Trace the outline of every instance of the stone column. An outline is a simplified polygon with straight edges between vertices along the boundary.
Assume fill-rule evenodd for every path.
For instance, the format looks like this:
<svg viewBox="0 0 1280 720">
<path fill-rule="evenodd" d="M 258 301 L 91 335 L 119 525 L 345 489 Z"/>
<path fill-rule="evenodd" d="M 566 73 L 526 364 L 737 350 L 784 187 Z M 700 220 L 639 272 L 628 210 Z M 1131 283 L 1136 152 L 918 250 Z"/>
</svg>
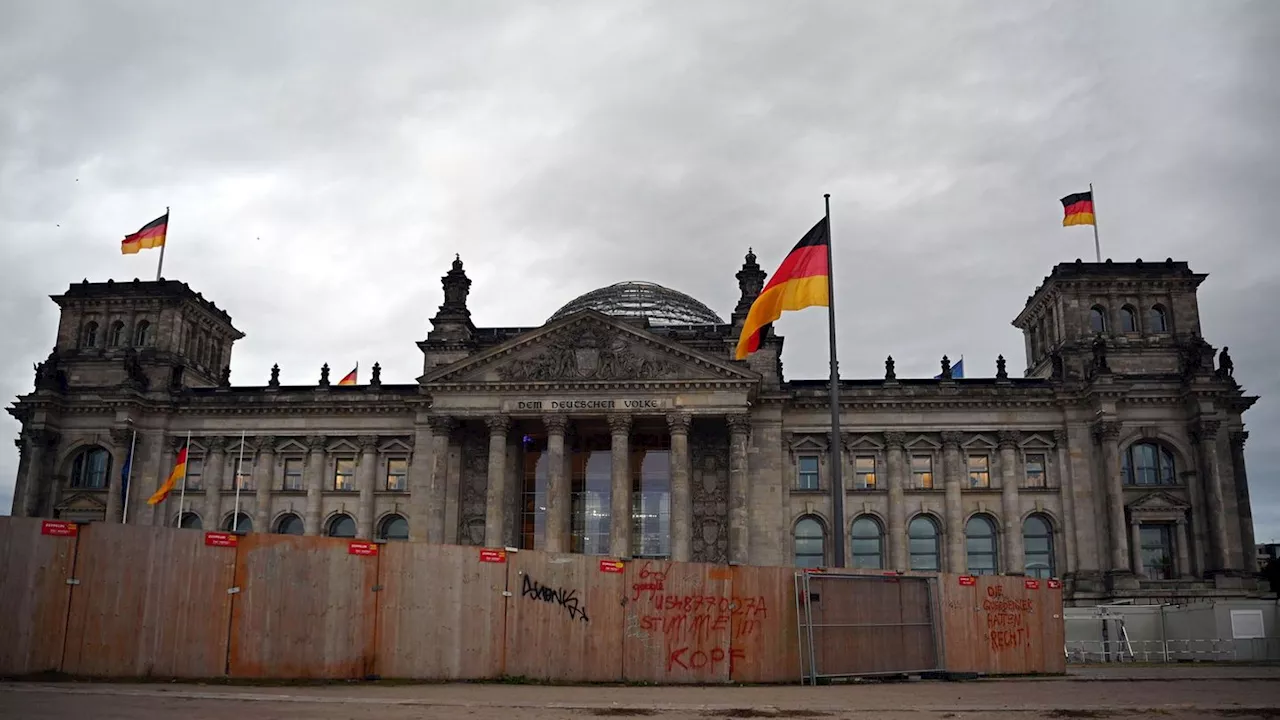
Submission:
<svg viewBox="0 0 1280 720">
<path fill-rule="evenodd" d="M 275 449 L 276 438 L 272 436 L 261 436 L 256 439 L 257 443 L 257 456 L 254 467 L 255 511 L 253 527 L 255 533 L 269 533 L 272 515 L 271 498 L 274 483 Z"/>
<path fill-rule="evenodd" d="M 221 514 L 221 501 L 222 485 L 226 462 L 226 450 L 227 438 L 222 436 L 205 437 L 206 452 L 202 479 L 205 491 L 205 500 L 202 527 L 206 530 L 220 530 Z"/>
<path fill-rule="evenodd" d="M 671 559 L 678 562 L 690 562 L 692 551 L 693 513 L 691 478 L 689 460 L 689 443 L 688 434 L 692 418 L 686 413 L 672 413 L 667 415 L 671 441 L 671 504 L 670 511 L 671 545 Z"/>
<path fill-rule="evenodd" d="M 749 560 L 749 508 L 748 445 L 751 431 L 750 416 L 744 413 L 727 416 L 730 433 L 729 456 L 730 463 L 728 520 L 729 524 L 729 563 L 734 564 L 747 564 Z"/>
<path fill-rule="evenodd" d="M 1244 446 L 1249 434 L 1245 431 L 1230 432 L 1230 439 L 1234 485 L 1240 523 L 1240 533 L 1243 556 L 1243 568 L 1248 569 L 1254 561 L 1255 545 L 1255 536 L 1244 453 Z"/>
<path fill-rule="evenodd" d="M 1218 433 L 1221 425 L 1220 421 L 1201 419 L 1193 430 L 1192 435 L 1199 448 L 1205 480 L 1205 485 L 1208 510 L 1207 516 L 1213 550 L 1209 570 L 1223 570 L 1231 568 L 1232 563 L 1226 523 L 1220 464 L 1217 451 Z"/>
<path fill-rule="evenodd" d="M 884 434 L 886 445 L 886 452 L 888 475 L 888 537 L 889 555 L 891 562 L 889 569 L 905 571 L 910 569 L 909 562 L 908 541 L 905 517 L 906 513 L 904 491 L 906 481 L 905 452 L 905 433 L 898 431 L 891 431 Z M 949 523 L 946 533 L 953 532 Z"/>
<path fill-rule="evenodd" d="M 963 468 L 959 444 L 963 434 L 953 431 L 940 433 L 943 444 L 943 469 L 945 488 L 946 553 L 947 561 L 946 569 L 952 573 L 965 573 L 967 568 L 966 543 L 963 524 L 962 488 L 967 478 Z"/>
<path fill-rule="evenodd" d="M 42 509 L 37 507 L 40 496 L 40 485 L 55 482 L 52 478 L 47 476 L 44 471 L 48 456 L 61 439 L 58 432 L 45 428 L 24 429 L 23 436 L 27 444 L 27 452 L 28 456 L 25 476 L 21 480 L 20 486 L 15 489 L 15 508 L 20 508 L 20 512 L 14 513 L 20 516 L 36 517 L 42 514 Z"/>
<path fill-rule="evenodd" d="M 1140 523 L 1137 517 L 1131 517 L 1129 525 L 1131 552 L 1131 560 L 1133 572 L 1138 575 L 1145 576 L 1145 568 L 1141 554 L 1141 540 Z"/>
<path fill-rule="evenodd" d="M 610 544 L 610 555 L 622 558 L 631 556 L 632 512 L 632 480 L 630 471 L 629 440 L 631 425 L 631 416 L 624 414 L 617 414 L 607 417 L 611 435 L 611 481 Z"/>
<path fill-rule="evenodd" d="M 357 441 L 361 451 L 360 461 L 357 470 L 357 482 L 359 489 L 359 497 L 357 515 L 357 537 L 371 539 L 375 537 L 374 519 L 375 511 L 374 507 L 377 463 L 378 459 L 377 446 L 378 436 L 358 436 Z"/>
<path fill-rule="evenodd" d="M 1176 552 L 1178 566 L 1177 571 L 1177 576 L 1188 579 L 1194 578 L 1190 561 L 1187 523 L 1185 518 L 1180 517 L 1176 522 L 1176 531 L 1175 542 L 1177 543 Z"/>
<path fill-rule="evenodd" d="M 564 553 L 570 551 L 571 505 L 571 479 L 566 467 L 565 436 L 568 420 L 564 415 L 544 415 L 542 420 L 547 433 L 547 451 L 546 514 L 544 521 L 543 549 L 548 552 Z"/>
<path fill-rule="evenodd" d="M 1120 456 L 1118 441 L 1121 427 L 1118 421 L 1100 421 L 1094 425 L 1094 433 L 1101 449 L 1103 473 L 1103 484 L 1105 488 L 1108 523 L 1108 537 L 1110 548 L 1110 570 L 1114 572 L 1130 572 L 1128 527 L 1126 522 Z"/>
<path fill-rule="evenodd" d="M 105 480 L 105 488 L 107 492 L 105 515 L 105 523 L 120 523 L 122 519 L 121 472 L 129 455 L 132 432 L 126 428 L 114 428 L 109 431 L 112 448 L 112 456 L 118 460 L 113 463 Z"/>
<path fill-rule="evenodd" d="M 304 482 L 307 494 L 304 516 L 304 535 L 318 535 L 322 533 L 321 520 L 325 467 L 325 455 L 328 438 L 324 436 L 308 436 L 306 440 L 308 455 L 304 472 Z"/>
<path fill-rule="evenodd" d="M 1017 431 L 1005 430 L 999 433 L 999 439 L 1001 463 L 1001 484 L 1004 545 L 1004 573 L 1009 574 L 1025 574 L 1025 567 L 1019 496 L 1019 476 L 1017 470 L 1017 449 L 1021 434 Z"/>
<path fill-rule="evenodd" d="M 425 501 L 422 505 L 426 513 L 427 541 L 434 543 L 443 543 L 445 538 L 446 516 L 446 503 L 448 487 L 449 445 L 451 435 L 458 422 L 454 418 L 445 416 L 433 416 L 430 420 L 431 435 L 430 462 L 430 469 Z"/>
<path fill-rule="evenodd" d="M 1062 519 L 1055 531 L 1055 536 L 1061 538 L 1065 557 L 1065 567 L 1056 573 L 1060 576 L 1078 571 L 1076 548 L 1076 513 L 1073 489 L 1074 481 L 1068 451 L 1068 433 L 1063 429 L 1053 430 L 1053 435 L 1057 452 L 1057 469 L 1060 499 L 1062 506 Z"/>
<path fill-rule="evenodd" d="M 504 547 L 506 521 L 506 464 L 507 442 L 510 426 L 510 418 L 501 414 L 485 418 L 489 433 L 488 456 L 488 469 L 486 489 L 485 544 L 492 547 Z"/>
</svg>

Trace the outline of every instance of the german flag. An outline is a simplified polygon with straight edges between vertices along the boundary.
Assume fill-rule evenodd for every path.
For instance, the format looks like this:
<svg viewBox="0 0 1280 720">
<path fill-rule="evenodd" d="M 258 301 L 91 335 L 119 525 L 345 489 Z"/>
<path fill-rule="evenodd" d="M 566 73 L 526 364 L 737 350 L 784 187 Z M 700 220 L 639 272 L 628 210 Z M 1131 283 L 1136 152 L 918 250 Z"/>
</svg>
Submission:
<svg viewBox="0 0 1280 720">
<path fill-rule="evenodd" d="M 153 506 L 163 501 L 170 494 L 177 482 L 181 479 L 185 479 L 188 449 L 187 447 L 183 447 L 178 456 L 175 466 L 163 485 L 148 499 L 147 504 Z"/>
<path fill-rule="evenodd" d="M 339 386 L 356 385 L 357 381 L 358 364 L 357 367 L 344 376 L 338 383 Z"/>
<path fill-rule="evenodd" d="M 743 359 L 760 348 L 762 329 L 779 318 L 784 311 L 795 311 L 814 306 L 828 307 L 830 230 L 827 219 L 823 218 L 801 239 L 785 258 L 750 308 L 736 350 L 736 359 Z"/>
<path fill-rule="evenodd" d="M 1092 190 L 1073 194 L 1061 198 L 1065 213 L 1063 222 L 1063 226 L 1082 225 L 1096 225 L 1093 204 Z"/>
<path fill-rule="evenodd" d="M 150 222 L 134 233 L 126 236 L 122 241 L 122 254 L 135 254 L 141 250 L 162 247 L 165 243 L 169 215 L 167 211 L 166 214 Z"/>
</svg>

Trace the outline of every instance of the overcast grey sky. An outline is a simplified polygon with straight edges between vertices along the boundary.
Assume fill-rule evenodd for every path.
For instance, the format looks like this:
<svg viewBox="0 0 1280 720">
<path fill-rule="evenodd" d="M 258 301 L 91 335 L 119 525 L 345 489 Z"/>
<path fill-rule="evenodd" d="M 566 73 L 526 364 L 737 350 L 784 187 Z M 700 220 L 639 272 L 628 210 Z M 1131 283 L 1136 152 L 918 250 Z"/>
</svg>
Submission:
<svg viewBox="0 0 1280 720">
<path fill-rule="evenodd" d="M 228 310 L 247 337 L 234 348 L 232 382 L 261 385 L 277 361 L 285 383 L 313 383 L 325 361 L 336 375 L 381 361 L 386 382 L 409 382 L 422 371 L 417 347 L 441 298 L 439 279 L 457 251 L 473 280 L 471 310 L 478 325 L 536 325 L 578 293 L 620 280 L 647 279 L 692 294 L 727 317 L 737 298 L 735 274 L 749 245 L 768 271 L 822 212 L 822 192 L 832 193 L 842 371 L 846 377 L 879 376 L 891 352 L 902 376 L 933 376 L 942 353 L 965 357 L 969 375 L 991 375 L 999 352 L 1020 372 L 1024 343 L 1009 323 L 1054 263 L 1093 255 L 1089 227 L 1061 228 L 1060 196 L 1095 185 L 1104 256 L 1121 260 L 1174 258 L 1210 275 L 1199 295 L 1207 341 L 1231 347 L 1240 382 L 1264 399 L 1249 412 L 1248 458 L 1259 540 L 1280 539 L 1280 341 L 1271 315 L 1280 297 L 1273 202 L 1280 189 L 1280 2 L 1230 0 L 1121 2 L 747 2 L 425 2 L 237 1 L 216 3 L 0 0 L 0 304 L 0 397 L 11 398 L 32 389 L 32 369 L 53 346 L 57 309 L 46 297 L 73 282 L 154 277 L 156 252 L 121 256 L 119 238 L 173 206 L 165 276 L 185 281 Z M 787 316 L 785 366 L 790 378 L 826 376 L 825 315 L 816 310 Z M 18 453 L 0 448 L 0 508 L 9 508 Z M 6 415 L 0 423 L 13 438 L 19 425 Z"/>
</svg>

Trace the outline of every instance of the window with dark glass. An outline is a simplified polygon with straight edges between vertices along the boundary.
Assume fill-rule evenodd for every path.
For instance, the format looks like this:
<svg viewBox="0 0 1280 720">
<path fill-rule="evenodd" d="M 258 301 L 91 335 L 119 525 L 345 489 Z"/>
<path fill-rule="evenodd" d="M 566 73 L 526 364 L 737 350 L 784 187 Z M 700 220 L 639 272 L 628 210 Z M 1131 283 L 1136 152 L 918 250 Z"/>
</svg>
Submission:
<svg viewBox="0 0 1280 720">
<path fill-rule="evenodd" d="M 990 488 L 990 474 L 989 457 L 986 455 L 969 455 L 967 461 L 968 465 L 969 483 L 969 488 Z"/>
<path fill-rule="evenodd" d="M 855 489 L 876 489 L 876 460 L 874 456 L 857 456 L 855 459 L 855 481 L 854 485 Z"/>
<path fill-rule="evenodd" d="M 253 478 L 254 460 L 246 451 L 246 457 L 241 458 L 238 455 L 231 460 L 232 466 L 232 472 L 229 477 L 230 483 L 229 489 L 251 490 L 255 487 Z"/>
<path fill-rule="evenodd" d="M 1177 483 L 1173 454 L 1164 447 L 1152 442 L 1138 442 L 1129 446 L 1124 453 L 1122 465 L 1122 472 L 1125 484 L 1142 486 L 1173 485 Z"/>
<path fill-rule="evenodd" d="M 188 456 L 188 461 L 186 464 L 185 477 L 179 480 L 179 489 L 185 483 L 186 490 L 199 490 L 203 489 L 203 478 L 204 458 L 201 456 Z"/>
<path fill-rule="evenodd" d="M 571 522 L 570 539 L 572 552 L 595 555 L 609 554 L 612 487 L 612 468 L 611 438 L 607 435 L 592 435 L 577 438 L 573 446 L 571 501 Z"/>
<path fill-rule="evenodd" d="M 1150 309 L 1148 313 L 1148 332 L 1153 333 L 1164 333 L 1168 332 L 1167 314 L 1163 306 L 1157 304 Z"/>
<path fill-rule="evenodd" d="M 795 566 L 802 568 L 813 568 L 825 566 L 825 535 L 821 523 L 813 517 L 807 517 L 797 521 L 794 532 Z"/>
<path fill-rule="evenodd" d="M 631 454 L 632 486 L 632 553 L 634 557 L 657 558 L 670 558 L 670 506 L 671 492 L 670 453 L 666 436 L 657 437 L 637 436 L 634 442 L 635 448 Z"/>
<path fill-rule="evenodd" d="M 996 524 L 988 517 L 983 515 L 975 515 L 969 519 L 965 526 L 967 564 L 969 573 L 975 575 L 993 575 L 997 573 L 998 563 L 997 538 Z"/>
<path fill-rule="evenodd" d="M 910 569 L 914 571 L 933 572 L 940 572 L 940 543 L 938 526 L 931 518 L 921 515 L 913 519 L 908 526 L 910 561 Z"/>
<path fill-rule="evenodd" d="M 184 529 L 202 529 L 202 520 L 197 514 L 190 512 L 185 512 L 180 515 L 178 526 Z"/>
<path fill-rule="evenodd" d="M 1090 311 L 1090 329 L 1095 333 L 1102 333 L 1106 331 L 1106 318 L 1104 309 L 1099 306 L 1094 306 Z"/>
<path fill-rule="evenodd" d="M 98 489 L 106 487 L 111 464 L 111 457 L 106 449 L 95 447 L 83 450 L 76 456 L 72 464 L 70 480 L 71 487 L 79 488 Z"/>
<path fill-rule="evenodd" d="M 819 489 L 819 457 L 816 455 L 802 455 L 797 458 L 797 489 L 804 490 L 815 490 Z"/>
<path fill-rule="evenodd" d="M 1172 526 L 1165 524 L 1142 524 L 1139 529 L 1143 570 L 1148 578 L 1156 580 L 1172 579 L 1174 575 L 1173 550 L 1173 539 Z"/>
<path fill-rule="evenodd" d="M 150 338 L 149 328 L 151 324 L 146 320 L 141 320 L 136 324 L 134 334 L 134 346 L 139 347 L 143 347 L 149 344 Z"/>
<path fill-rule="evenodd" d="M 248 533 L 253 531 L 252 520 L 248 514 L 244 513 L 229 515 L 223 523 L 222 530 L 227 531 Z"/>
<path fill-rule="evenodd" d="M 284 458 L 283 465 L 283 471 L 282 490 L 289 491 L 299 491 L 303 490 L 303 476 L 304 462 L 303 458 L 297 457 Z"/>
<path fill-rule="evenodd" d="M 1042 488 L 1047 487 L 1046 458 L 1045 454 L 1027 454 L 1025 458 L 1025 478 L 1026 487 L 1033 488 Z"/>
<path fill-rule="evenodd" d="M 352 538 L 356 537 L 356 526 L 355 522 L 349 515 L 343 514 L 339 514 L 331 519 L 328 524 L 326 534 L 331 537 Z"/>
<path fill-rule="evenodd" d="M 859 569 L 883 569 L 883 532 L 880 524 L 875 518 L 868 516 L 863 516 L 856 519 L 851 526 L 851 552 L 852 567 Z"/>
<path fill-rule="evenodd" d="M 912 482 L 912 487 L 916 489 L 931 489 L 934 487 L 932 469 L 932 456 L 928 455 L 912 455 L 911 460 Z"/>
<path fill-rule="evenodd" d="M 275 531 L 277 534 L 294 535 L 304 535 L 304 521 L 297 514 L 285 514 L 277 522 Z"/>
<path fill-rule="evenodd" d="M 1027 576 L 1037 578 L 1054 578 L 1055 568 L 1052 528 L 1048 521 L 1039 515 L 1031 515 L 1024 521 L 1023 528 L 1025 571 Z"/>
<path fill-rule="evenodd" d="M 118 347 L 123 344 L 124 336 L 124 322 L 117 320 L 111 324 L 108 335 L 108 347 Z"/>
<path fill-rule="evenodd" d="M 407 520 L 402 516 L 395 514 L 384 518 L 379 525 L 378 538 L 390 541 L 404 541 L 409 539 L 409 530 Z"/>
<path fill-rule="evenodd" d="M 85 325 L 83 332 L 82 343 L 84 347 L 91 348 L 96 347 L 98 336 L 98 323 L 91 321 Z"/>
<path fill-rule="evenodd" d="M 1138 332 L 1137 316 L 1135 310 L 1130 306 L 1126 305 L 1121 308 L 1120 314 L 1121 328 L 1122 332 L 1131 333 Z"/>
<path fill-rule="evenodd" d="M 387 470 L 384 487 L 388 491 L 403 491 L 407 490 L 408 461 L 406 458 L 390 458 L 387 462 Z"/>
<path fill-rule="evenodd" d="M 540 551 L 544 546 L 546 511 L 547 455 L 546 438 L 542 436 L 524 435 L 522 442 L 522 479 L 520 548 Z"/>
</svg>

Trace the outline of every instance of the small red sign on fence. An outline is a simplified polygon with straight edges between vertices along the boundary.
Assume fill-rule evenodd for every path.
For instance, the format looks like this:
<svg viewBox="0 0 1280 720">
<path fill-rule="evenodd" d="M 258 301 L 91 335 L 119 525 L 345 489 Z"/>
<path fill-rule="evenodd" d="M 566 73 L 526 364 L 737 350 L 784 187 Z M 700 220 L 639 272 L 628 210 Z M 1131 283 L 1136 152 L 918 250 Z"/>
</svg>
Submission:
<svg viewBox="0 0 1280 720">
<path fill-rule="evenodd" d="M 480 550 L 479 555 L 480 562 L 497 563 L 506 563 L 506 549 L 493 549 L 485 548 Z"/>
<path fill-rule="evenodd" d="M 370 542 L 353 542 L 348 543 L 348 553 L 352 555 L 367 556 L 375 556 L 379 553 L 377 544 Z"/>
<path fill-rule="evenodd" d="M 1050 589 L 1061 589 L 1062 585 L 1061 581 L 1056 579 L 1048 579 L 1047 582 L 1047 587 Z"/>
<path fill-rule="evenodd" d="M 60 537 L 72 537 L 77 535 L 77 525 L 72 522 L 47 520 L 42 522 L 41 534 Z"/>
<path fill-rule="evenodd" d="M 599 562 L 599 571 L 607 573 L 623 573 L 625 569 L 623 562 L 618 560 L 601 559 Z"/>
<path fill-rule="evenodd" d="M 1039 580 L 1033 579 L 1024 579 L 1024 588 L 1031 590 L 1035 590 L 1039 589 L 1040 585 Z"/>
<path fill-rule="evenodd" d="M 960 586 L 968 587 L 976 585 L 976 576 L 962 575 L 958 577 L 958 581 Z"/>
<path fill-rule="evenodd" d="M 205 532 L 205 545 L 217 547 L 237 547 L 238 543 L 238 536 L 230 533 L 216 532 Z"/>
</svg>

